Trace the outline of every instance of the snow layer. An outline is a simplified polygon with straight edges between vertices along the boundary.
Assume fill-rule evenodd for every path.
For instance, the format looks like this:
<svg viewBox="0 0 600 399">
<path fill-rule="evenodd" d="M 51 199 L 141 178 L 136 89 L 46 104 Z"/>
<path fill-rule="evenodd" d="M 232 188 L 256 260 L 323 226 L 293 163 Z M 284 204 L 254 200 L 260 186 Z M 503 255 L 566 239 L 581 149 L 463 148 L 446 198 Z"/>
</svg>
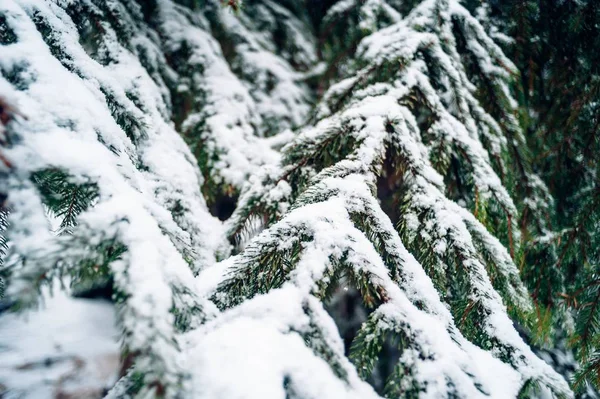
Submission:
<svg viewBox="0 0 600 399">
<path fill-rule="evenodd" d="M 367 36 L 358 47 L 357 69 L 327 92 L 317 110 L 318 124 L 305 130 L 283 150 L 285 155 L 281 166 L 264 172 L 241 198 L 243 212 L 233 215 L 238 227 L 257 215 L 269 221 L 269 212 L 282 212 L 285 216 L 247 244 L 222 289 L 227 304 L 227 292 L 234 290 L 232 301 L 262 293 L 255 301 L 276 301 L 275 294 L 264 287 L 293 284 L 309 296 L 321 296 L 338 272 L 351 274 L 366 303 L 376 297 L 381 302 L 361 328 L 369 341 L 390 332 L 406 337 L 400 361 L 406 369 L 398 392 L 417 386 L 421 397 L 476 397 L 484 395 L 502 398 L 516 396 L 525 383 L 535 381 L 558 395 L 573 395 L 565 381 L 531 351 L 518 334 L 508 316 L 505 302 L 527 313 L 533 308 L 507 249 L 468 211 L 446 197 L 444 179 L 431 165 L 431 148 L 435 143 L 465 160 L 479 196 L 497 202 L 508 219 L 509 234 L 517 238 L 516 207 L 492 166 L 489 158 L 506 145 L 503 128 L 486 113 L 473 94 L 477 88 L 470 82 L 455 47 L 452 20 L 458 20 L 471 51 L 486 77 L 505 89 L 509 101 L 508 83 L 509 71 L 514 68 L 478 24 L 456 1 L 426 0 L 403 20 Z M 469 284 L 466 298 L 482 310 L 465 317 L 475 317 L 487 341 L 478 343 L 487 351 L 468 341 L 461 333 L 462 320 L 454 320 L 448 309 L 446 287 L 437 292 L 432 281 L 438 271 L 426 270 L 403 247 L 414 242 L 431 243 L 430 253 L 440 274 L 455 273 L 445 261 L 457 253 Z M 399 210 L 408 235 L 404 244 L 374 196 L 374 186 L 387 150 L 392 150 L 392 162 L 402 173 L 405 206 Z M 261 260 L 291 255 L 282 277 L 269 270 L 269 263 Z M 480 251 L 486 251 L 501 278 L 492 284 Z M 415 107 L 425 107 L 434 121 L 422 131 Z M 331 10 L 342 14 L 358 3 L 345 0 Z M 265 207 L 274 198 L 284 199 L 287 204 L 283 210 Z M 324 152 L 329 155 L 331 164 L 319 167 L 314 157 Z M 283 188 L 291 181 L 306 184 L 290 193 Z M 375 2 L 365 2 L 365 12 L 374 18 Z M 339 151 L 332 143 L 345 139 L 349 150 Z M 418 93 L 422 102 L 411 105 L 407 99 Z M 259 278 L 248 281 L 242 277 L 257 274 Z M 486 148 L 480 143 L 485 139 L 493 144 Z M 334 334 L 321 325 L 324 335 Z"/>
<path fill-rule="evenodd" d="M 26 315 L 4 314 L 0 316 L 0 340 L 2 347 L 0 361 L 0 383 L 3 397 L 49 398 L 64 395 L 83 398 L 101 397 L 105 389 L 109 388 L 116 382 L 120 357 L 118 339 L 119 333 L 115 325 L 115 316 L 113 306 L 106 302 L 94 300 L 69 298 L 65 293 L 57 291 L 53 297 L 47 297 L 42 308 Z"/>
<path fill-rule="evenodd" d="M 514 67 L 455 0 L 425 0 L 405 19 L 384 0 L 340 1 L 331 14 L 360 6 L 361 30 L 372 33 L 358 46 L 357 70 L 329 90 L 316 112 L 317 124 L 304 130 L 283 149 L 283 160 L 274 149 L 290 139 L 289 129 L 304 124 L 312 101 L 304 81 L 316 62 L 313 41 L 290 9 L 269 0 L 257 2 L 254 15 L 235 15 L 215 1 L 206 1 L 206 9 L 197 12 L 168 0 L 157 0 L 151 15 L 136 2 L 4 0 L 0 12 L 18 40 L 0 47 L 0 87 L 23 114 L 2 131 L 16 144 L 4 151 L 14 168 L 2 188 L 8 190 L 11 279 L 7 295 L 28 304 L 36 301 L 38 284 L 60 270 L 73 271 L 107 238 L 126 245 L 126 254 L 109 265 L 120 300 L 116 312 L 124 348 L 136 354 L 134 371 L 143 373 L 147 387 L 161 386 L 167 396 L 250 398 L 378 397 L 362 376 L 346 356 L 338 330 L 322 303 L 338 272 L 352 277 L 374 309 L 362 327 L 367 342 L 376 342 L 387 333 L 403 339 L 397 392 L 415 390 L 423 397 L 515 397 L 525 382 L 535 379 L 559 394 L 572 395 L 564 380 L 532 353 L 515 331 L 499 291 L 523 312 L 531 307 L 508 251 L 467 211 L 445 196 L 443 178 L 430 164 L 430 150 L 423 137 L 457 148 L 470 166 L 469 174 L 483 199 L 496 201 L 514 224 L 517 209 L 489 161 L 506 147 L 502 127 L 479 106 L 455 48 L 450 19 L 459 18 L 467 33 L 467 45 L 488 77 L 498 80 L 510 99 L 505 79 Z M 432 252 L 441 259 L 451 250 L 460 252 L 470 282 L 468 296 L 484 310 L 481 329 L 493 342 L 486 351 L 467 339 L 423 266 L 404 247 L 415 239 L 433 243 Z M 71 235 L 55 235 L 30 173 L 49 168 L 65 170 L 76 182 L 94 182 L 99 192 L 97 202 L 80 215 Z M 374 186 L 387 150 L 392 148 L 404 173 L 408 203 L 402 216 L 410 235 L 405 243 L 374 195 Z M 200 190 L 208 181 L 236 190 L 243 186 L 242 206 L 226 227 L 211 215 Z M 260 218 L 268 228 L 248 243 L 240 255 L 215 263 L 229 251 L 225 235 Z M 313 159 L 288 163 L 298 149 L 308 158 L 342 134 L 353 144 L 349 154 L 333 154 L 331 165 L 312 166 Z M 436 120 L 426 132 L 420 130 L 416 114 L 402 101 L 418 89 Z M 79 11 L 100 23 L 101 45 L 86 42 L 80 21 L 74 21 Z M 507 286 L 493 286 L 481 258 L 478 245 L 490 253 Z M 284 49 L 272 34 L 280 17 L 290 40 Z M 91 357 L 115 349 L 102 332 L 100 352 L 84 352 Z M 2 366 L 11 380 L 17 349 Z M 73 307 L 73 316 L 82 311 L 73 303 L 58 299 L 58 306 Z M 190 318 L 184 329 L 177 325 L 175 313 Z M 302 175 L 306 186 L 296 187 L 288 179 Z M 256 18 L 270 27 L 257 35 Z M 431 66 L 438 68 L 439 81 L 431 82 Z M 29 384 L 14 375 L 17 390 Z M 288 256 L 275 272 L 276 257 Z M 9 332 L 0 328 L 0 339 L 10 340 Z M 379 30 L 381 16 L 392 26 Z M 46 312 L 38 321 L 45 324 L 53 312 Z M 111 394 L 119 396 L 128 377 Z M 108 15 L 124 25 L 111 26 Z M 285 131 L 274 139 L 259 137 Z M 12 316 L 5 316 L 12 326 L 18 323 Z M 192 144 L 190 151 L 179 132 Z"/>
</svg>

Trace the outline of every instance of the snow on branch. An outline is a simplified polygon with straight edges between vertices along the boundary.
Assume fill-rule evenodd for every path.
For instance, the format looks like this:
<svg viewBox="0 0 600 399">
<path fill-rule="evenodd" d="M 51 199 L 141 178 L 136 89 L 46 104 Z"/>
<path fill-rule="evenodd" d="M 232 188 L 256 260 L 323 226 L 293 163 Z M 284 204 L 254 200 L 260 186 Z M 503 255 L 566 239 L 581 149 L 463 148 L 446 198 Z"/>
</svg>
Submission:
<svg viewBox="0 0 600 399">
<path fill-rule="evenodd" d="M 331 285 L 342 275 L 362 294 L 363 301 L 373 312 L 356 336 L 350 356 L 358 360 L 358 370 L 367 375 L 386 334 L 397 334 L 401 343 L 399 364 L 385 386 L 391 396 L 412 392 L 435 397 L 453 395 L 469 397 L 484 394 L 509 398 L 538 385 L 558 396 L 571 396 L 568 385 L 551 367 L 535 356 L 516 331 L 507 313 L 530 316 L 533 308 L 511 256 L 518 245 L 517 208 L 498 173 L 505 165 L 492 165 L 492 159 L 504 149 L 510 133 L 477 100 L 474 93 L 483 82 L 470 80 L 461 55 L 455 50 L 457 31 L 473 41 L 468 48 L 488 81 L 501 88 L 507 99 L 505 113 L 510 114 L 514 105 L 507 86 L 515 68 L 456 1 L 423 1 L 408 17 L 365 38 L 357 49 L 356 69 L 350 71 L 347 79 L 332 86 L 317 109 L 318 125 L 306 129 L 283 150 L 282 165 L 256 180 L 241 197 L 241 205 L 230 233 L 242 232 L 253 220 L 260 219 L 267 229 L 249 242 L 235 262 L 214 298 L 227 308 L 260 294 L 260 301 L 269 301 L 273 289 L 293 285 L 326 301 Z M 492 368 L 506 372 L 499 387 L 496 375 L 484 375 L 468 369 L 467 364 L 479 364 L 478 370 Z M 382 210 L 383 203 L 388 201 L 379 190 L 382 179 L 393 187 L 390 209 Z M 451 161 L 466 172 L 467 179 L 451 172 Z M 487 231 L 495 223 L 500 241 Z M 285 207 L 272 205 L 273 198 L 284 201 Z M 449 385 L 436 382 L 442 373 Z M 389 217 L 399 215 L 394 227 Z M 428 334 L 436 324 L 434 338 Z M 405 244 L 417 260 L 403 248 Z"/>
</svg>

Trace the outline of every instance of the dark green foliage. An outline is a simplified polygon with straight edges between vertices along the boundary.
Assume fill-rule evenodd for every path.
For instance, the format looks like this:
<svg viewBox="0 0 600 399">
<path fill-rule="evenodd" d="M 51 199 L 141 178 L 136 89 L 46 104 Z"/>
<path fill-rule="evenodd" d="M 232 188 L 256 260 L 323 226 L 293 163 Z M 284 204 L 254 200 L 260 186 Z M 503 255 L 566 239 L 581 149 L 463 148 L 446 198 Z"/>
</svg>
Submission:
<svg viewBox="0 0 600 399">
<path fill-rule="evenodd" d="M 112 262 L 120 260 L 127 248 L 114 238 L 110 238 L 95 242 L 84 236 L 71 235 L 66 232 L 52 253 L 40 254 L 35 254 L 28 258 L 21 258 L 11 257 L 1 270 L 1 277 L 10 282 L 13 275 L 18 275 L 21 280 L 29 280 L 25 291 L 13 292 L 14 296 L 9 298 L 13 302 L 12 310 L 18 310 L 36 305 L 38 298 L 38 293 L 43 286 L 51 287 L 51 283 L 56 280 L 63 281 L 68 277 L 75 294 L 81 296 L 87 291 L 92 290 L 111 281 L 111 274 L 109 266 Z M 37 272 L 24 275 L 22 271 L 27 264 L 35 262 L 46 265 Z"/>
<path fill-rule="evenodd" d="M 0 208 L 0 266 L 4 256 L 6 255 L 8 249 L 7 240 L 4 234 L 5 231 L 8 226 L 8 214 L 9 214 L 8 210 L 4 208 Z"/>
<path fill-rule="evenodd" d="M 0 45 L 8 45 L 17 42 L 17 37 L 13 31 L 8 24 L 4 15 L 0 15 Z"/>
<path fill-rule="evenodd" d="M 312 142 L 307 140 L 299 143 L 289 148 L 283 155 L 283 161 L 288 164 L 293 165 L 281 179 L 287 180 L 292 188 L 292 199 L 296 199 L 299 193 L 307 184 L 311 176 L 306 174 L 303 168 L 309 168 L 318 171 L 322 170 L 349 156 L 359 143 L 357 141 L 355 135 L 352 134 L 350 126 L 345 126 L 340 129 L 336 127 L 329 130 L 327 134 L 322 137 L 316 142 Z"/>
<path fill-rule="evenodd" d="M 91 206 L 98 196 L 98 190 L 96 185 L 90 182 L 84 183 L 77 183 L 73 177 L 58 169 L 48 169 L 36 172 L 32 176 L 32 180 L 36 185 L 42 196 L 44 203 L 55 216 L 60 219 L 60 229 L 63 231 L 70 229 L 76 225 L 78 215 Z"/>
<path fill-rule="evenodd" d="M 365 15 L 362 5 L 365 1 L 359 0 L 348 4 L 346 7 L 331 7 L 320 21 L 319 34 L 319 44 L 318 49 L 320 57 L 327 62 L 328 67 L 320 81 L 318 91 L 322 92 L 331 84 L 335 82 L 339 76 L 343 75 L 346 69 L 355 62 L 355 53 L 361 40 L 370 34 L 394 22 L 386 11 L 384 7 L 379 5 L 369 6 L 374 15 Z M 406 2 L 402 2 L 406 10 L 413 8 Z"/>
<path fill-rule="evenodd" d="M 66 7 L 66 11 L 73 20 L 79 33 L 79 41 L 81 45 L 91 58 L 103 65 L 107 65 L 118 62 L 118 56 L 117 43 L 131 51 L 131 39 L 135 33 L 132 29 L 129 11 L 124 3 L 131 6 L 130 2 L 122 2 L 111 0 L 105 0 L 88 2 L 73 2 Z"/>
<path fill-rule="evenodd" d="M 0 270 L 4 262 L 4 258 L 7 253 L 8 249 L 8 243 L 7 239 L 5 235 L 6 228 L 8 227 L 8 210 L 4 209 L 5 208 L 0 208 Z M 4 279 L 0 275 L 0 299 L 4 298 L 5 283 Z"/>
<path fill-rule="evenodd" d="M 214 178 L 216 171 L 215 166 L 224 152 L 218 148 L 212 151 L 207 151 L 207 148 L 212 148 L 216 147 L 214 140 L 203 120 L 182 132 L 183 137 L 196 158 L 200 169 L 204 178 L 204 183 L 201 188 L 202 192 L 213 215 L 218 217 L 222 220 L 228 219 L 232 212 L 225 212 L 225 214 L 219 212 L 219 206 L 226 201 L 231 201 L 235 204 L 238 194 L 238 189 L 232 185 Z M 174 108 L 178 108 L 182 114 L 181 121 L 188 116 L 190 111 L 196 106 L 197 99 L 192 99 L 192 93 L 185 92 L 176 94 Z M 179 119 L 176 112 L 175 117 L 176 124 Z"/>
<path fill-rule="evenodd" d="M 53 253 L 43 254 L 33 254 L 28 258 L 11 256 L 2 269 L 2 275 L 10 281 L 10 276 L 21 271 L 27 263 L 50 263 L 49 268 L 41 267 L 37 273 L 19 277 L 30 280 L 32 290 L 39 290 L 42 286 L 51 283 L 55 278 L 62 279 L 68 277 L 75 296 L 84 296 L 103 287 L 110 292 L 112 283 L 109 265 L 113 262 L 120 259 L 127 248 L 114 238 L 94 242 L 80 233 L 82 231 L 75 231 L 78 225 L 78 216 L 92 206 L 98 197 L 98 187 L 92 182 L 81 182 L 59 169 L 45 169 L 32 174 L 31 179 L 39 191 L 44 204 L 50 212 L 60 223 L 58 232 L 62 237 L 57 243 Z M 18 292 L 13 299 L 15 308 L 29 306 L 35 303 L 35 298 L 26 293 Z M 6 238 L 2 235 L 0 240 L 3 245 L 2 260 L 8 249 Z M 3 211 L 1 222 L 3 230 L 8 225 L 7 212 Z"/>
<path fill-rule="evenodd" d="M 132 52 L 159 87 L 165 104 L 159 113 L 176 127 L 194 154 L 203 178 L 201 191 L 213 215 L 228 222 L 230 240 L 240 243 L 233 268 L 211 298 L 222 311 L 282 287 L 293 279 L 306 249 L 319 240 L 309 224 L 278 224 L 291 211 L 345 196 L 349 226 L 358 231 L 322 260 L 326 264 L 302 306 L 311 323 L 308 330 L 296 331 L 317 356 L 325 360 L 338 378 L 348 383 L 347 369 L 327 340 L 310 300 L 330 301 L 343 284 L 352 287 L 368 317 L 347 339 L 347 354 L 363 378 L 373 383 L 375 373 L 384 381 L 376 389 L 387 397 L 418 398 L 427 390 L 412 366 L 385 352 L 419 361 L 435 360 L 435 354 L 424 352 L 410 323 L 376 311 L 390 301 L 389 286 L 409 287 L 405 255 L 392 245 L 397 236 L 424 269 L 453 316 L 453 339 L 463 337 L 521 372 L 531 359 L 496 335 L 490 319 L 505 310 L 540 342 L 549 343 L 554 320 L 565 320 L 565 309 L 575 316 L 570 341 L 582 365 L 573 384 L 578 388 L 590 382 L 600 386 L 600 188 L 598 158 L 600 151 L 600 57 L 600 6 L 593 1 L 565 2 L 537 0 L 490 2 L 491 17 L 517 39 L 508 50 L 520 69 L 520 74 L 485 42 L 465 15 L 438 9 L 448 3 L 437 2 L 431 15 L 403 28 L 436 37 L 406 56 L 400 52 L 375 60 L 357 51 L 362 39 L 404 18 L 421 1 L 349 2 L 349 8 L 329 8 L 331 1 L 318 2 L 307 14 L 303 2 L 220 1 L 221 5 L 252 21 L 269 43 L 268 48 L 303 74 L 315 66 L 300 57 L 282 9 L 310 17 L 319 36 L 319 58 L 327 68 L 308 79 L 318 96 L 345 77 L 354 78 L 348 85 L 325 94 L 309 125 L 331 117 L 333 124 L 318 135 L 301 135 L 283 150 L 279 171 L 258 175 L 260 189 L 239 192 L 241 187 L 218 175 L 229 149 L 219 143 L 220 126 L 215 128 L 208 119 L 230 110 L 216 109 L 209 81 L 220 74 L 209 69 L 220 56 L 244 86 L 252 87 L 256 71 L 244 64 L 245 29 L 231 29 L 217 0 L 178 0 L 175 8 L 196 32 L 196 36 L 177 33 L 174 41 L 157 1 L 96 0 L 69 3 L 63 7 L 77 28 L 79 43 L 91 59 L 104 67 L 116 66 L 123 52 Z M 128 309 L 128 270 L 117 279 L 110 265 L 127 260 L 127 248 L 114 233 L 88 237 L 79 217 L 99 199 L 99 189 L 91 179 L 49 167 L 30 176 L 46 207 L 61 223 L 55 252 L 13 260 L 1 270 L 3 278 L 30 262 L 44 264 L 39 273 L 24 273 L 34 291 L 55 278 L 69 277 L 75 295 L 107 286 L 121 316 L 130 311 L 123 336 L 133 335 L 135 309 Z M 151 367 L 165 361 L 147 344 L 159 336 L 153 336 L 135 351 L 124 343 L 122 377 L 114 392 L 163 395 L 182 388 L 183 372 L 168 389 Z M 151 107 L 134 88 L 119 92 L 107 81 L 91 81 L 98 88 L 115 123 L 125 132 L 135 150 L 149 136 L 145 115 Z M 381 96 L 406 84 L 407 91 L 392 100 L 412 117 L 371 121 L 380 131 L 361 132 L 368 117 L 358 116 L 350 122 L 334 119 L 366 98 Z M 171 285 L 173 301 L 169 310 L 177 333 L 189 332 L 208 319 L 193 291 Z M 52 21 L 33 8 L 31 18 L 52 54 L 65 68 L 83 78 L 84 72 L 73 61 Z M 278 117 L 261 116 L 261 126 L 242 118 L 228 123 L 251 135 L 272 135 L 281 131 Z M 373 199 L 327 187 L 327 178 L 343 178 L 359 176 Z M 386 271 L 379 276 L 351 245 L 364 236 L 384 264 Z M 26 90 L 35 76 L 24 62 L 1 73 L 16 89 Z M 524 382 L 519 397 L 536 397 L 549 388 L 558 397 L 561 391 L 534 377 Z M 176 224 L 185 225 L 186 205 L 177 199 L 166 206 Z M 12 45 L 18 38 L 0 14 L 0 45 Z M 7 211 L 0 209 L 0 263 L 9 247 L 2 233 L 7 227 Z M 184 244 L 178 250 L 191 267 L 195 262 L 195 246 Z M 267 69 L 264 93 L 272 95 L 278 79 Z M 215 39 L 216 57 L 203 52 L 213 41 L 195 41 L 202 32 Z M 424 77 L 411 88 L 403 79 L 408 68 Z M 297 397 L 295 381 L 286 375 L 283 383 L 287 397 Z M 413 292 L 410 301 L 418 311 L 428 311 L 426 301 Z M 531 308 L 513 263 L 517 265 L 536 305 Z M 355 166 L 367 149 L 376 153 L 367 165 Z M 271 235 L 242 245 L 263 228 L 269 228 Z M 460 390 L 447 380 L 448 397 L 459 396 Z M 382 138 L 378 148 L 364 144 L 372 137 Z M 411 153 L 409 144 L 422 145 L 427 151 Z M 440 176 L 439 187 L 429 181 L 436 170 Z M 469 0 L 463 2 L 474 10 L 482 2 Z M 102 141 L 98 139 L 117 156 L 122 151 Z M 146 369 L 130 366 L 141 357 Z M 15 307 L 29 305 L 27 294 Z M 514 106 L 512 89 L 523 107 Z M 135 158 L 138 169 L 150 171 Z M 446 215 L 460 214 L 458 223 Z M 68 120 L 60 125 L 75 130 Z M 0 278 L 0 299 L 5 288 Z M 434 167 L 426 175 L 423 165 Z"/>
<path fill-rule="evenodd" d="M 61 41 L 61 37 L 60 33 L 55 31 L 52 26 L 41 14 L 35 10 L 32 16 L 32 20 L 48 47 L 53 56 L 69 71 L 74 71 L 76 68 L 73 62 L 72 56 L 66 52 L 64 44 Z"/>
<path fill-rule="evenodd" d="M 367 379 L 373 372 L 385 346 L 391 343 L 399 352 L 401 357 L 402 351 L 408 348 L 410 341 L 401 329 L 395 329 L 381 319 L 380 315 L 373 313 L 363 325 L 353 341 L 350 356 L 358 371 L 362 378 Z M 384 391 L 385 396 L 390 398 L 395 397 L 417 398 L 421 390 L 418 384 L 411 377 L 411 370 L 399 362 L 394 367 L 393 372 L 389 375 L 385 384 Z"/>
<path fill-rule="evenodd" d="M 576 374 L 573 385 L 574 385 L 575 389 L 582 391 L 584 388 L 584 382 L 587 381 L 591 383 L 596 387 L 600 386 L 600 378 L 598 372 L 600 368 L 600 354 L 597 350 L 586 358 L 586 362 L 582 364 L 581 368 Z M 595 345 L 598 346 L 598 343 Z"/>
<path fill-rule="evenodd" d="M 452 132 L 454 119 L 463 120 L 475 119 L 482 126 L 490 123 L 478 108 L 470 112 L 440 101 L 431 93 L 435 90 L 453 95 L 451 102 L 471 101 L 460 87 L 459 74 L 449 83 L 440 77 L 437 83 L 434 72 L 432 87 L 424 84 L 394 99 L 415 115 L 415 123 L 407 123 L 405 118 L 389 119 L 368 138 L 385 137 L 385 160 L 377 150 L 369 161 L 359 157 L 360 149 L 373 144 L 360 135 L 367 124 L 368 117 L 358 115 L 346 121 L 338 113 L 335 123 L 323 124 L 318 135 L 303 134 L 284 150 L 282 172 L 274 179 L 265 179 L 265 185 L 277 186 L 282 179 L 290 185 L 291 211 L 329 200 L 340 193 L 324 184 L 328 177 L 341 179 L 354 174 L 365 174 L 367 180 L 378 176 L 378 194 L 386 212 L 396 220 L 404 244 L 413 253 L 434 283 L 444 302 L 450 306 L 457 327 L 467 339 L 485 350 L 492 350 L 497 358 L 517 368 L 524 359 L 519 350 L 496 335 L 489 321 L 495 311 L 490 302 L 493 290 L 486 279 L 505 301 L 512 316 L 525 320 L 531 317 L 526 296 L 508 252 L 501 253 L 499 244 L 490 238 L 489 232 L 468 213 L 460 223 L 449 222 L 460 208 L 446 198 L 442 189 L 429 184 L 417 154 L 410 145 L 412 136 L 423 136 L 424 144 L 435 147 L 434 162 L 446 179 L 450 199 L 463 200 L 486 227 L 505 239 L 505 245 L 514 251 L 513 234 L 515 211 L 510 200 L 502 190 L 477 176 L 483 174 L 493 177 L 472 142 Z M 280 287 L 289 274 L 288 269 L 296 267 L 304 245 L 304 227 L 285 227 L 277 223 L 268 229 L 272 241 L 255 240 L 245 249 L 229 279 L 219 287 L 220 295 L 242 296 L 236 303 L 259 293 L 268 295 L 269 290 Z M 413 340 L 409 324 L 390 327 L 396 320 L 379 324 L 382 313 L 372 313 L 373 325 L 363 324 L 349 353 L 364 378 L 370 375 L 389 336 L 399 352 L 408 351 L 410 357 L 420 350 Z M 360 92 L 380 83 L 382 98 L 386 93 L 384 82 L 394 82 L 414 60 L 389 56 L 379 63 L 356 62 L 363 68 L 353 75 L 342 88 L 325 95 L 324 115 L 360 105 Z M 388 294 L 373 275 L 353 265 L 352 249 L 330 256 L 327 272 L 317 283 L 316 295 L 325 296 L 331 293 L 331 286 L 344 281 L 360 292 L 365 308 L 378 308 L 389 299 Z M 384 229 L 367 199 L 352 198 L 349 213 L 358 231 L 365 235 L 381 257 L 395 283 L 402 284 L 402 262 L 389 246 L 395 232 Z M 243 198 L 234 234 L 239 233 L 252 216 L 260 216 L 267 226 L 279 219 L 279 215 L 267 214 L 274 208 L 266 206 L 271 196 L 268 188 Z M 410 375 L 412 367 L 401 362 L 390 375 L 384 392 L 391 397 L 417 397 L 425 387 Z M 441 76 L 453 72 L 439 60 L 439 48 L 430 51 L 425 43 L 415 58 L 425 60 L 427 67 Z M 294 253 L 293 257 L 283 256 L 279 244 L 286 241 L 285 249 Z M 449 393 L 456 389 L 449 380 L 447 389 Z M 486 192 L 485 200 L 479 196 L 479 190 Z M 498 77 L 486 75 L 482 78 L 494 80 Z M 410 221 L 400 216 L 415 215 Z M 369 162 L 359 167 L 354 163 Z M 424 309 L 423 302 L 414 304 Z M 430 355 L 421 354 L 424 361 Z M 461 24 L 457 29 L 468 29 Z"/>
<path fill-rule="evenodd" d="M 323 336 L 323 332 L 314 320 L 314 313 L 307 303 L 304 307 L 304 311 L 310 317 L 309 330 L 298 332 L 302 337 L 306 343 L 313 351 L 316 355 L 324 359 L 330 366 L 337 377 L 343 380 L 347 381 L 347 372 L 341 364 L 334 351 L 327 344 L 327 339 Z"/>
<path fill-rule="evenodd" d="M 83 259 L 69 274 L 71 279 L 71 287 L 75 296 L 80 296 L 89 295 L 90 292 L 103 289 L 112 292 L 112 274 L 109 267 L 111 263 L 121 259 L 127 248 L 115 239 L 108 239 L 101 242 L 95 249 L 95 256 Z"/>
<path fill-rule="evenodd" d="M 311 237 L 299 231 L 298 243 L 283 250 L 278 247 L 278 242 L 274 241 L 259 247 L 255 246 L 246 251 L 247 260 L 236 269 L 232 270 L 230 278 L 220 285 L 219 291 L 227 294 L 223 296 L 218 294 L 213 298 L 221 308 L 226 308 L 240 303 L 244 300 L 281 286 L 295 266 L 302 247 L 301 243 L 306 240 L 311 241 Z M 249 263 L 248 259 L 253 259 Z"/>
<path fill-rule="evenodd" d="M 109 110 L 115 121 L 133 143 L 135 143 L 141 138 L 145 136 L 145 126 L 144 121 L 139 114 L 135 115 L 131 110 L 131 108 L 127 107 L 121 102 L 117 98 L 109 89 L 101 88 L 102 93 L 104 94 L 106 103 Z"/>
<path fill-rule="evenodd" d="M 18 90 L 23 91 L 27 90 L 31 83 L 36 80 L 35 74 L 31 70 L 29 63 L 26 61 L 22 61 L 19 63 L 15 63 L 8 67 L 0 66 L 0 72 L 3 77 L 14 87 Z"/>
<path fill-rule="evenodd" d="M 521 81 L 524 90 L 519 98 L 522 109 L 522 119 L 527 125 L 527 138 L 534 165 L 550 190 L 555 203 L 543 217 L 551 231 L 541 229 L 523 237 L 526 242 L 522 266 L 523 280 L 528 284 L 539 311 L 553 314 L 558 321 L 564 317 L 557 315 L 565 310 L 575 316 L 575 326 L 570 339 L 582 367 L 573 382 L 578 389 L 584 389 L 586 380 L 600 389 L 598 354 L 600 343 L 597 324 L 600 317 L 600 298 L 594 281 L 598 280 L 600 231 L 597 226 L 600 219 L 600 165 L 598 161 L 600 150 L 600 60 L 597 49 L 600 44 L 600 4 L 596 1 L 563 2 L 543 0 L 495 2 L 489 9 L 490 18 L 516 40 L 506 48 L 522 72 Z"/>
</svg>

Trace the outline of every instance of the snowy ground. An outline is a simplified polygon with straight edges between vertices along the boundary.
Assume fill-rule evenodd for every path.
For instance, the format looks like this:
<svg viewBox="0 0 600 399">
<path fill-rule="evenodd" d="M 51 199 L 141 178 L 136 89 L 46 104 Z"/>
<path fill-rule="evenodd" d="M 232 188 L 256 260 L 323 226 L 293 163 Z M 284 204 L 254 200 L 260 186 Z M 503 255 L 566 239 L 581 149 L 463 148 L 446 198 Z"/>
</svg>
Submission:
<svg viewBox="0 0 600 399">
<path fill-rule="evenodd" d="M 25 398 L 76 398 L 81 399 L 102 397 L 105 388 L 113 385 L 117 377 L 119 358 L 118 332 L 114 324 L 115 316 L 113 306 L 108 302 L 97 300 L 69 298 L 63 291 L 55 290 L 55 296 L 47 298 L 41 310 L 17 314 L 4 313 L 0 315 L 0 397 L 4 399 Z"/>
</svg>

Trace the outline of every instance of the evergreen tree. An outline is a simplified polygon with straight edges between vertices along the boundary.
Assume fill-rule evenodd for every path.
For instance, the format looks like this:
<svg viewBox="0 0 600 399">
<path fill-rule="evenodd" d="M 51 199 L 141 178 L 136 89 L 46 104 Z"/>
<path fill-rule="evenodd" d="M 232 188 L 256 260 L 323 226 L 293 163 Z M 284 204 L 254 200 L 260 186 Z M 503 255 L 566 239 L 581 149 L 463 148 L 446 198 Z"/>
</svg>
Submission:
<svg viewBox="0 0 600 399">
<path fill-rule="evenodd" d="M 201 186 L 212 209 L 216 197 L 233 194 L 256 165 L 275 158 L 277 154 L 257 138 L 267 130 L 257 103 L 249 93 L 250 84 L 233 75 L 212 32 L 219 19 L 234 18 L 219 2 L 180 4 L 172 2 L 96 1 L 48 3 L 33 1 L 3 2 L 0 13 L 2 91 L 5 103 L 22 111 L 9 123 L 3 119 L 4 153 L 2 192 L 7 194 L 8 226 L 5 236 L 10 245 L 1 271 L 8 283 L 6 298 L 16 310 L 36 303 L 41 286 L 65 276 L 75 288 L 112 280 L 113 300 L 118 307 L 123 347 L 123 367 L 133 384 L 130 390 L 174 397 L 185 384 L 187 371 L 182 368 L 180 334 L 203 321 L 203 299 L 196 293 L 193 276 L 229 252 L 220 222 L 209 214 Z M 259 63 L 255 69 L 270 78 L 271 90 L 282 90 L 294 70 L 285 58 L 272 54 L 278 64 Z M 291 97 L 294 116 L 287 124 L 299 123 L 309 98 Z M 275 11 L 291 19 L 294 15 L 269 2 L 262 7 L 264 20 L 272 19 Z M 200 170 L 196 169 L 196 161 L 175 129 L 190 139 Z M 270 29 L 298 29 L 299 22 L 281 20 L 283 27 Z M 262 46 L 269 49 L 275 45 L 261 31 Z M 227 29 L 244 29 L 238 18 Z M 303 50 L 310 52 L 310 41 L 306 41 Z M 293 89 L 302 94 L 301 83 Z"/>
<path fill-rule="evenodd" d="M 572 397 L 567 381 L 533 353 L 518 333 L 512 320 L 535 332 L 547 321 L 540 309 L 550 306 L 534 291 L 534 304 L 520 277 L 532 288 L 533 271 L 551 269 L 551 247 L 533 262 L 531 246 L 551 234 L 552 199 L 534 167 L 515 94 L 520 74 L 485 29 L 457 0 L 343 0 L 311 9 L 306 1 L 128 0 L 55 1 L 9 0 L 0 4 L 1 194 L 0 221 L 4 298 L 15 311 L 38 303 L 41 288 L 60 278 L 75 292 L 109 284 L 118 315 L 122 346 L 122 375 L 107 397 L 278 397 L 301 398 L 346 397 Z M 581 358 L 594 361 L 597 338 L 595 308 L 586 306 L 592 324 L 577 324 Z M 579 287 L 593 297 L 599 285 Z M 596 369 L 593 361 L 582 372 L 584 378 Z"/>
<path fill-rule="evenodd" d="M 530 1 L 498 3 L 487 9 L 487 17 L 515 39 L 507 42 L 507 49 L 523 72 L 522 79 L 524 90 L 520 100 L 530 145 L 535 155 L 533 163 L 547 185 L 554 200 L 548 216 L 549 224 L 547 232 L 530 238 L 525 246 L 528 269 L 522 275 L 530 288 L 535 302 L 546 311 L 548 322 L 555 320 L 555 335 L 560 339 L 567 333 L 569 346 L 573 348 L 582 367 L 574 378 L 574 386 L 583 391 L 587 380 L 600 390 L 600 365 L 598 361 L 600 306 L 598 279 L 598 204 L 600 200 L 597 154 L 600 149 L 598 129 L 598 59 L 597 54 L 600 7 L 596 1 L 562 2 L 530 0 Z"/>
</svg>

